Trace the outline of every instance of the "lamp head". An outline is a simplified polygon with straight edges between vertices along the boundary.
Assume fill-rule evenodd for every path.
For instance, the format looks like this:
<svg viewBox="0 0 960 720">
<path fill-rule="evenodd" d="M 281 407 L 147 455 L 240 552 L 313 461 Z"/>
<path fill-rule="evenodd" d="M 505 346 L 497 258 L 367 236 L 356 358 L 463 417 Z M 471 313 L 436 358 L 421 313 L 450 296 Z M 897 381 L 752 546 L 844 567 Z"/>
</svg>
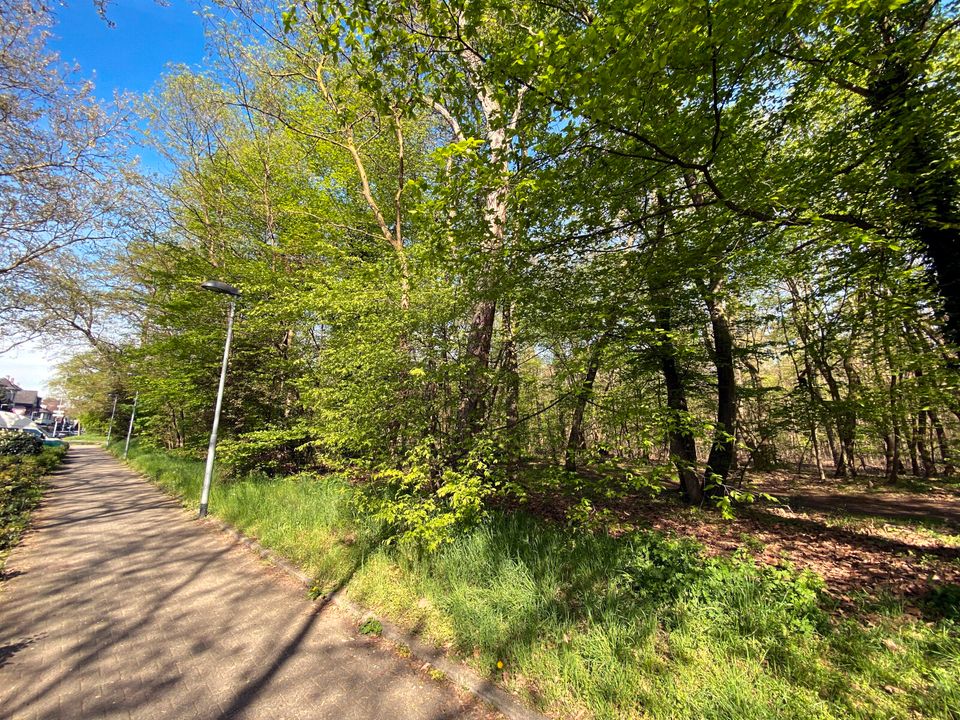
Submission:
<svg viewBox="0 0 960 720">
<path fill-rule="evenodd" d="M 239 290 L 233 286 L 224 282 L 213 280 L 202 282 L 201 287 L 204 289 L 214 292 L 229 295 L 233 297 L 237 297 L 241 294 Z"/>
</svg>

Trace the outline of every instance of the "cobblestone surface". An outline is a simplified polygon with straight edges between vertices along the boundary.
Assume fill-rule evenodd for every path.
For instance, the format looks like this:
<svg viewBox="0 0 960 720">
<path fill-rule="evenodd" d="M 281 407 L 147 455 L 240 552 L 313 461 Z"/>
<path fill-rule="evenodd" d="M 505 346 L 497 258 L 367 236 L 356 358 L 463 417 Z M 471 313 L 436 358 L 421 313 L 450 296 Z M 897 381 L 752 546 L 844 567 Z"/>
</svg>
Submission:
<svg viewBox="0 0 960 720">
<path fill-rule="evenodd" d="M 7 561 L 8 578 L 0 591 L 0 718 L 32 719 L 75 718 L 248 718 L 415 719 L 486 718 L 490 713 L 460 696 L 450 684 L 434 681 L 378 643 L 359 636 L 336 608 L 319 606 L 305 598 L 303 588 L 268 567 L 220 533 L 196 521 L 168 497 L 97 448 L 74 447 L 62 469 L 54 475 L 48 497 L 35 515 L 33 529 Z"/>
</svg>

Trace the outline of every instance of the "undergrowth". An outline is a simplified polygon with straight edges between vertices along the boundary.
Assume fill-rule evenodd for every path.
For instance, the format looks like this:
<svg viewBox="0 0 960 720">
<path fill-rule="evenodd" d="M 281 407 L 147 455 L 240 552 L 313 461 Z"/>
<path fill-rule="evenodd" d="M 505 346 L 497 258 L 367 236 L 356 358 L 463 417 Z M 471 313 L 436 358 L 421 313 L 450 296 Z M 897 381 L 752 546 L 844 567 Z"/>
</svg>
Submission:
<svg viewBox="0 0 960 720">
<path fill-rule="evenodd" d="M 9 552 L 20 539 L 28 523 L 30 514 L 41 500 L 45 487 L 44 476 L 56 467 L 62 460 L 66 452 L 66 447 L 42 447 L 37 454 L 11 455 L 0 455 L 0 577 L 2 577 L 5 564 Z"/>
<path fill-rule="evenodd" d="M 696 543 L 638 529 L 615 538 L 537 519 L 521 513 L 493 513 L 484 524 L 432 552 L 381 543 L 382 526 L 360 514 L 352 498 L 355 490 L 339 476 L 302 475 L 215 482 L 210 505 L 212 512 L 299 564 L 316 578 L 315 596 L 343 586 L 354 599 L 447 648 L 540 708 L 561 717 L 626 718 L 960 718 L 960 637 L 956 618 L 944 612 L 921 619 L 893 600 L 881 604 L 864 598 L 858 615 L 841 614 L 823 593 L 820 578 L 791 568 L 757 565 L 747 554 L 708 559 Z M 192 506 L 198 501 L 202 462 L 133 447 L 130 462 Z"/>
</svg>

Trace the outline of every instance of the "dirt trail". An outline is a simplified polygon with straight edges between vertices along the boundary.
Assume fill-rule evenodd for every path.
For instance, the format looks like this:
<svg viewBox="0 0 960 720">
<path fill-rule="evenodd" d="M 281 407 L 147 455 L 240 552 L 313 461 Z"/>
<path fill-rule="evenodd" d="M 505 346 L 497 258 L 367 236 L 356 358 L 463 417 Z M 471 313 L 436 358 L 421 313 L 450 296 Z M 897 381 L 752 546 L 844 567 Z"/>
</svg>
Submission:
<svg viewBox="0 0 960 720">
<path fill-rule="evenodd" d="M 934 490 L 922 494 L 895 489 L 880 488 L 871 490 L 847 487 L 836 489 L 822 486 L 818 483 L 806 482 L 778 483 L 766 479 L 745 486 L 749 491 L 769 493 L 793 509 L 807 509 L 830 513 L 878 517 L 911 522 L 930 520 L 946 523 L 956 529 L 960 529 L 960 494 Z"/>
</svg>

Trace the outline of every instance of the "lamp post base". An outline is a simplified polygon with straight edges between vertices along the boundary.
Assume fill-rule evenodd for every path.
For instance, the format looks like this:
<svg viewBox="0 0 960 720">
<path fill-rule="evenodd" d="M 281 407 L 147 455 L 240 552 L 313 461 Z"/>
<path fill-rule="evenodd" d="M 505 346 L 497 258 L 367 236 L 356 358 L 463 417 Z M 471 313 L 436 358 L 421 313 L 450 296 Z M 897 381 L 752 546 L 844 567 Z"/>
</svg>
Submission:
<svg viewBox="0 0 960 720">
<path fill-rule="evenodd" d="M 199 512 L 199 517 L 202 518 L 206 517 L 207 513 L 207 504 L 205 503 L 200 505 Z"/>
</svg>

